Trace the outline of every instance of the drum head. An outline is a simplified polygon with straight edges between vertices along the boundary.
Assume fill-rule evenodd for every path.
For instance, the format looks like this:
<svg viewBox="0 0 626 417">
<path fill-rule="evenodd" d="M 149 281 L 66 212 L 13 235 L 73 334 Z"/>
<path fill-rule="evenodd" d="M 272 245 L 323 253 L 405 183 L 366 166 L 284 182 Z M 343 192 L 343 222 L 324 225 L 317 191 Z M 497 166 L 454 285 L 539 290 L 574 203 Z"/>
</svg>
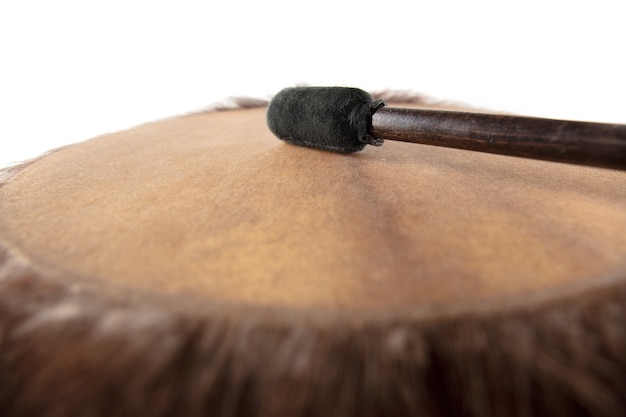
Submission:
<svg viewBox="0 0 626 417">
<path fill-rule="evenodd" d="M 58 150 L 10 172 L 0 192 L 0 408 L 15 414 L 170 415 L 562 415 L 618 415 L 624 407 L 625 362 L 624 305 L 626 298 L 626 176 L 624 172 L 395 142 L 350 156 L 294 146 L 276 140 L 266 127 L 264 107 L 195 114 L 151 123 Z"/>
</svg>

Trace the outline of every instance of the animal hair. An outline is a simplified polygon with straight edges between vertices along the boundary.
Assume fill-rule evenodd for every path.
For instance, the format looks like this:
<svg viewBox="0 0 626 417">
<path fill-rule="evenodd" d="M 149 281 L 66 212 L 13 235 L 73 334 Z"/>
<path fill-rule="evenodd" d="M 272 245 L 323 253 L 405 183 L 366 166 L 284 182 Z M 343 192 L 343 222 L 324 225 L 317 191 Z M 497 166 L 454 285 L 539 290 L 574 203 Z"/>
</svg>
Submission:
<svg viewBox="0 0 626 417">
<path fill-rule="evenodd" d="M 376 417 L 387 416 L 496 416 L 519 417 L 542 416 L 622 416 L 626 406 L 626 281 L 623 276 L 606 283 L 577 288 L 557 298 L 534 299 L 506 307 L 428 316 L 392 314 L 368 318 L 337 312 L 288 311 L 248 306 L 205 306 L 195 311 L 180 305 L 186 303 L 140 293 L 128 294 L 97 287 L 79 287 L 58 276 L 50 276 L 29 261 L 28 256 L 8 246 L 0 235 L 0 416 L 142 416 L 147 417 L 194 416 L 342 416 Z M 28 163 L 0 174 L 0 186 L 26 167 Z"/>
</svg>

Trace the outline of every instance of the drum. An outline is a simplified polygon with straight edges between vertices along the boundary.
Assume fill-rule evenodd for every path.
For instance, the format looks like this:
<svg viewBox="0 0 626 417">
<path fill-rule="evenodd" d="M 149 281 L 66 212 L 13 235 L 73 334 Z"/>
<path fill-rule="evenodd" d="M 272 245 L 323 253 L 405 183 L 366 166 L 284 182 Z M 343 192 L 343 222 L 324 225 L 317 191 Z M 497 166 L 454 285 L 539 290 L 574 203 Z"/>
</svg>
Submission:
<svg viewBox="0 0 626 417">
<path fill-rule="evenodd" d="M 626 379 L 626 172 L 396 142 L 348 155 L 292 146 L 276 139 L 266 127 L 264 106 L 240 106 L 231 110 L 202 112 L 155 122 L 60 149 L 27 164 L 4 171 L 0 195 L 0 409 L 3 416 L 517 416 L 624 415 Z"/>
</svg>

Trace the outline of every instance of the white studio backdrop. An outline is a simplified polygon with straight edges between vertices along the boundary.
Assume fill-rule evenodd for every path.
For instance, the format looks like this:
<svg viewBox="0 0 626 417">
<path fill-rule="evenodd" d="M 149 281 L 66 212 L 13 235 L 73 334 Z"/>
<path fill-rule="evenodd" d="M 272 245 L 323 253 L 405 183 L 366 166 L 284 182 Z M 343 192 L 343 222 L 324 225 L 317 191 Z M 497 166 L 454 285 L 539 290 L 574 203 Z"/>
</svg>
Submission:
<svg viewBox="0 0 626 417">
<path fill-rule="evenodd" d="M 35 157 L 46 150 L 157 119 L 197 110 L 231 96 L 269 97 L 283 87 L 299 84 L 355 86 L 366 90 L 405 89 L 446 100 L 458 101 L 481 107 L 527 115 L 603 122 L 626 123 L 623 100 L 626 95 L 626 26 L 623 22 L 624 1 L 420 1 L 235 1 L 53 1 L 3 0 L 0 4 L 0 167 Z"/>
</svg>

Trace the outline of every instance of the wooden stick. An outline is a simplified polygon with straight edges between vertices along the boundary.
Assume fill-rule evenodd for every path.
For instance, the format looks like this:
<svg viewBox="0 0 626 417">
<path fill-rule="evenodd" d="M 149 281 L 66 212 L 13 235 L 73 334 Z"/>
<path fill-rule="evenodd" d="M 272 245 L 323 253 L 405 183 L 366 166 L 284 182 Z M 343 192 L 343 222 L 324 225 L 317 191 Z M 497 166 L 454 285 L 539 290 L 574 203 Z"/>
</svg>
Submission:
<svg viewBox="0 0 626 417">
<path fill-rule="evenodd" d="M 522 157 L 609 168 L 626 169 L 626 125 L 594 123 L 479 113 L 382 107 L 373 114 L 370 134 L 376 138 L 455 148 Z"/>
</svg>

